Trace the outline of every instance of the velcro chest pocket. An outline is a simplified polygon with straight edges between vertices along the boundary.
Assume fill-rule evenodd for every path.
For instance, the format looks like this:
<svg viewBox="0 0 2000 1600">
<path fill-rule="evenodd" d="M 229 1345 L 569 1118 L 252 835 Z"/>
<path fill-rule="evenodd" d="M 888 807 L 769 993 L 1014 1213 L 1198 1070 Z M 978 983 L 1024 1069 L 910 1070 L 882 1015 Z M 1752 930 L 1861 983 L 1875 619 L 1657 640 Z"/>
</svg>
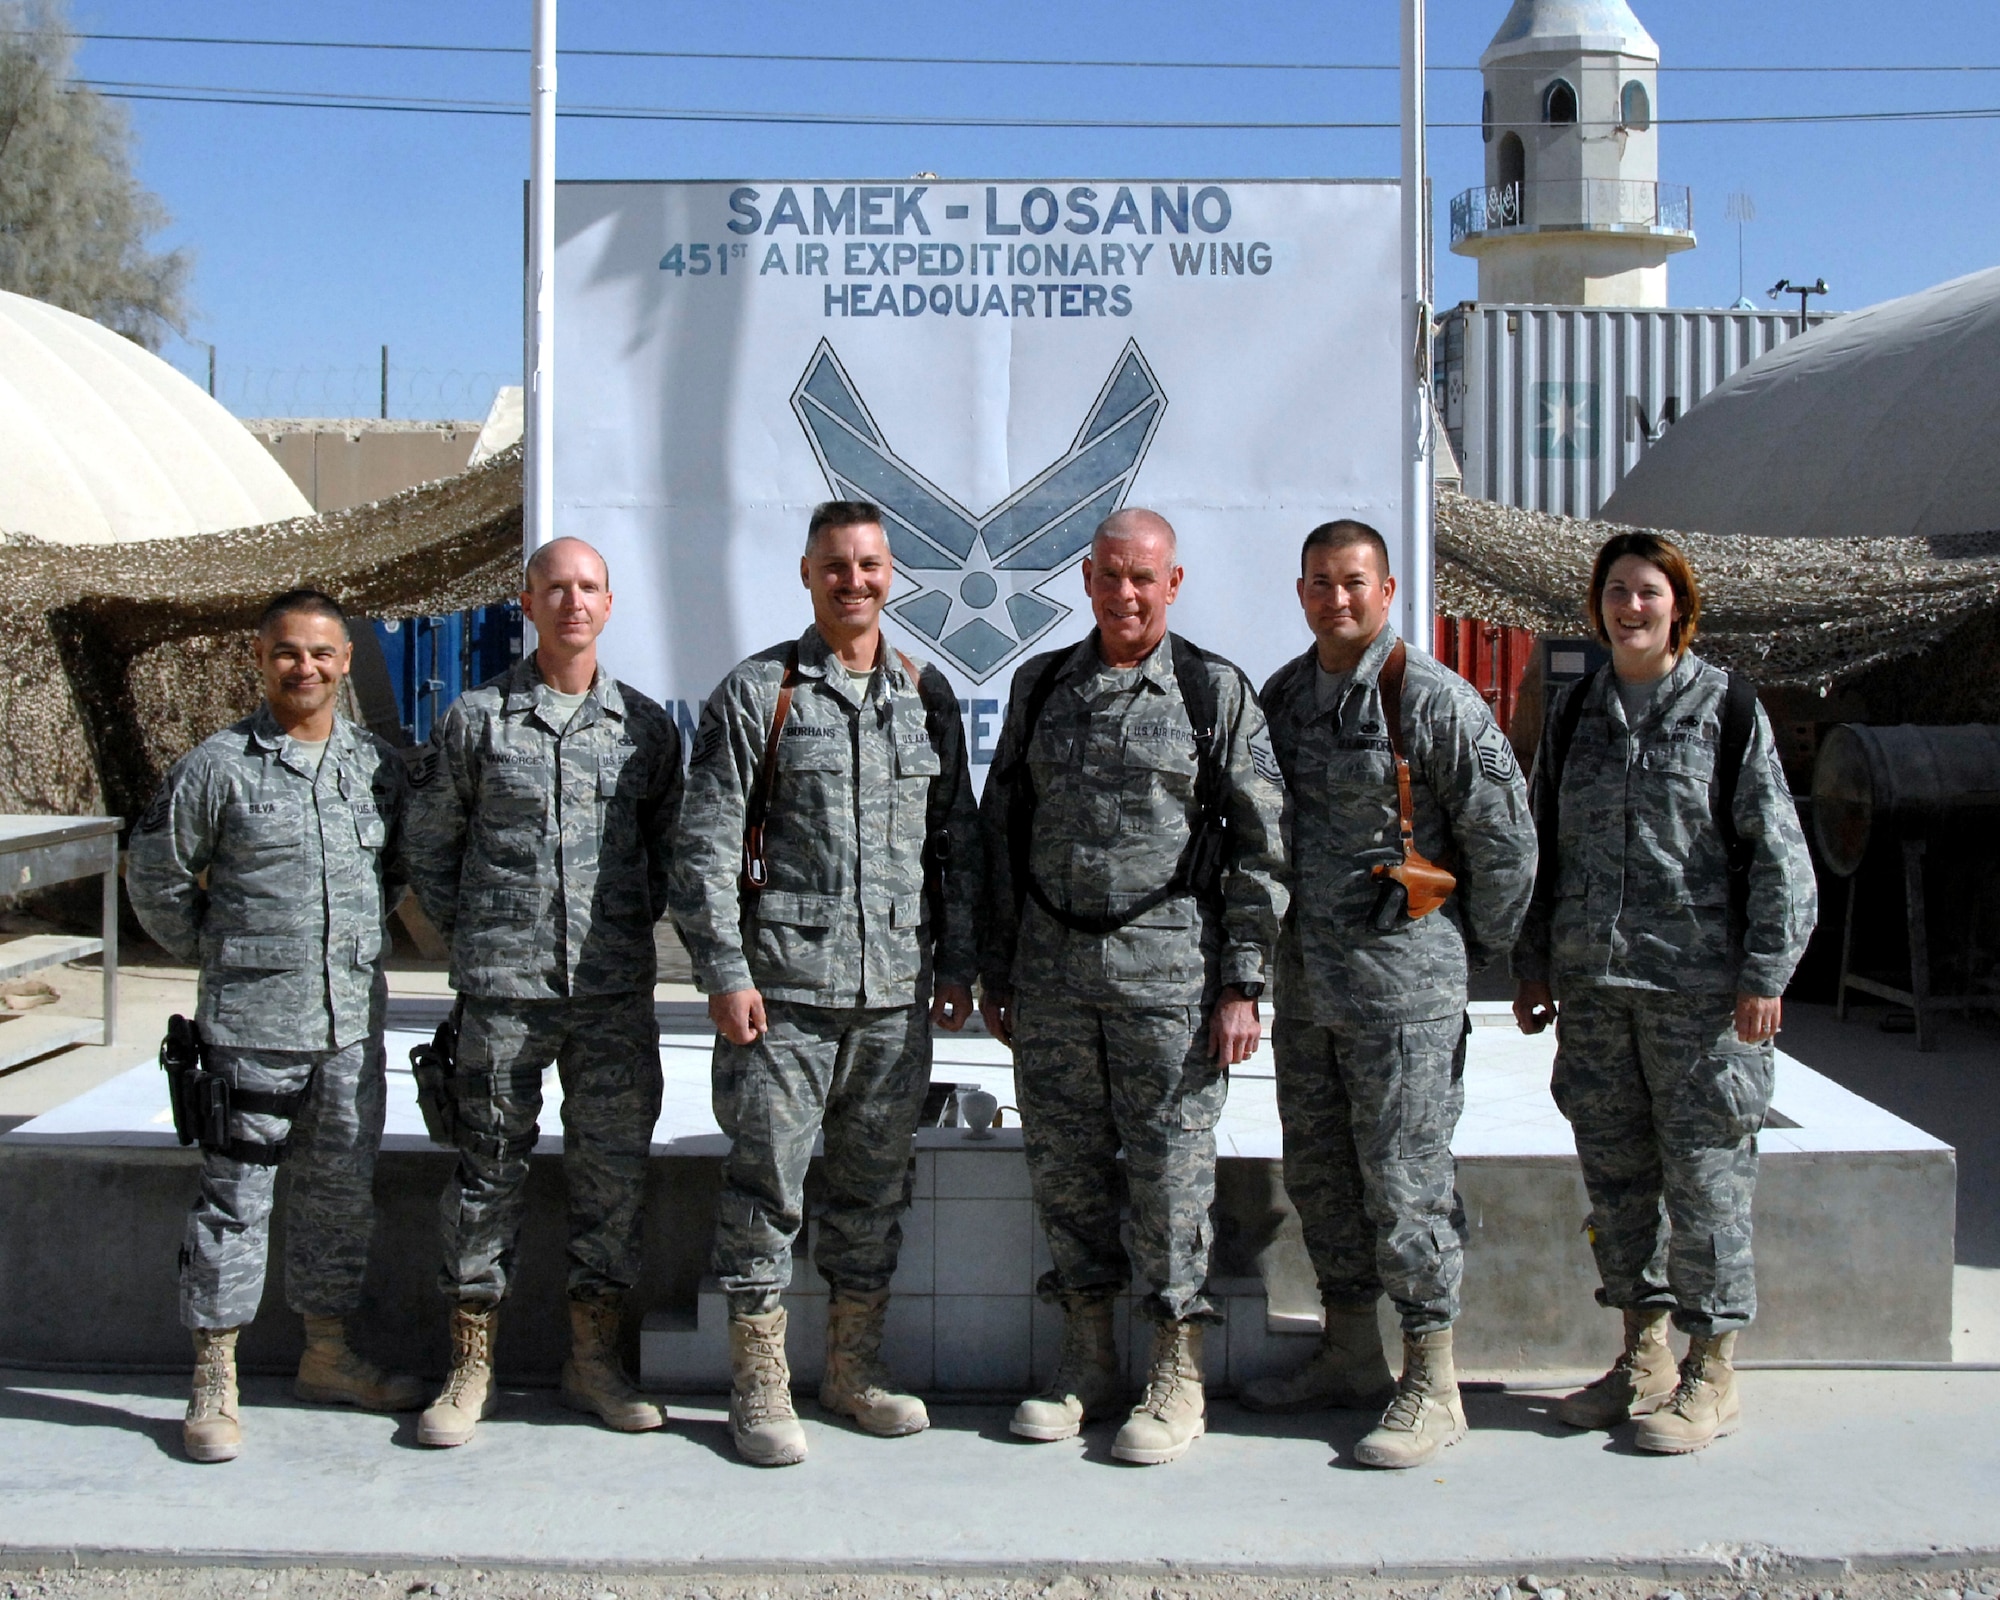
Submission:
<svg viewBox="0 0 2000 1600">
<path fill-rule="evenodd" d="M 1122 764 L 1126 772 L 1145 782 L 1161 782 L 1172 788 L 1192 787 L 1198 766 L 1197 753 L 1192 734 L 1187 732 L 1159 732 L 1128 735 L 1122 748 Z"/>
<path fill-rule="evenodd" d="M 358 842 L 363 849 L 378 850 L 386 846 L 387 834 L 387 825 L 379 811 L 371 807 L 365 810 L 357 806 L 354 812 L 354 818 Z"/>
<path fill-rule="evenodd" d="M 895 727 L 896 747 L 895 758 L 897 774 L 902 777 L 932 777 L 942 772 L 941 756 L 930 742 L 928 731 L 923 726 L 909 727 L 899 722 Z"/>
</svg>

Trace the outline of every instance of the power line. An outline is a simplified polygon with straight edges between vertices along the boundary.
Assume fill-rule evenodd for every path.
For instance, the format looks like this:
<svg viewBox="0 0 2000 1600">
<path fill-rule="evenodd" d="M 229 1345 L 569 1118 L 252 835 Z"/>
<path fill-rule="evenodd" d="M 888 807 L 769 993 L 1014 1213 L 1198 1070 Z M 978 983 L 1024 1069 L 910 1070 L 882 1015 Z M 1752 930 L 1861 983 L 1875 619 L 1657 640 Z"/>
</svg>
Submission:
<svg viewBox="0 0 2000 1600">
<path fill-rule="evenodd" d="M 1339 72 L 1398 73 L 1399 64 L 1371 62 L 1312 62 L 940 56 L 794 52 L 704 51 L 633 48 L 564 47 L 558 54 L 580 58 L 825 64 L 1202 71 Z M 80 31 L 72 36 L 85 41 L 204 46 L 479 55 L 518 57 L 528 55 L 527 46 L 482 44 L 274 38 Z M 1672 64 L 1658 68 L 1664 74 L 1987 74 L 2000 72 L 2000 64 L 1920 63 L 1900 65 L 1814 65 L 1810 64 L 1730 65 Z M 1475 73 L 1482 69 L 1472 64 L 1432 64 L 1432 72 Z"/>
<path fill-rule="evenodd" d="M 1401 127 L 1396 120 L 1145 119 L 859 113 L 572 104 L 559 109 L 558 116 L 574 120 L 871 127 L 1282 132 L 1387 130 Z M 514 101 L 356 95 L 337 92 L 285 91 L 79 78 L 74 82 L 110 98 L 135 101 L 468 116 L 526 117 L 527 107 Z M 2000 106 L 1843 112 L 1655 118 L 1660 126 L 1808 125 L 1979 121 L 2000 118 Z M 1427 125 L 1436 131 L 1481 128 L 1478 121 L 1437 121 Z"/>
</svg>

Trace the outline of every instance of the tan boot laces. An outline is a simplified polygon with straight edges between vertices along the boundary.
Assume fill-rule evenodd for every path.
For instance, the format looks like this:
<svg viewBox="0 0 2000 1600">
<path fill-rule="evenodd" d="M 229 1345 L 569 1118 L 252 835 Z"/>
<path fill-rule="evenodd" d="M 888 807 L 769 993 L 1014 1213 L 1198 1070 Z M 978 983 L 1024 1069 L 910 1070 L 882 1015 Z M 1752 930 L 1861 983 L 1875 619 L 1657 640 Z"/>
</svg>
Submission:
<svg viewBox="0 0 2000 1600">
<path fill-rule="evenodd" d="M 751 1387 L 742 1395 L 742 1408 L 746 1422 L 753 1426 L 772 1420 L 791 1420 L 796 1416 L 787 1387 L 779 1376 L 786 1372 L 782 1342 L 774 1331 L 751 1330 L 745 1337 L 744 1347 Z"/>
<path fill-rule="evenodd" d="M 1426 1407 L 1432 1399 L 1428 1392 L 1431 1376 L 1427 1359 L 1422 1349 L 1410 1348 L 1407 1353 L 1405 1370 L 1379 1425 L 1384 1429 L 1415 1432 L 1419 1429 Z"/>
<path fill-rule="evenodd" d="M 190 1420 L 203 1420 L 227 1414 L 226 1405 L 231 1387 L 227 1360 L 221 1342 L 212 1342 L 204 1345 L 195 1371 Z"/>
<path fill-rule="evenodd" d="M 1678 1383 L 1673 1395 L 1664 1409 L 1684 1416 L 1706 1378 L 1710 1354 L 1701 1340 L 1695 1340 L 1680 1364 Z"/>
<path fill-rule="evenodd" d="M 1170 1345 L 1155 1358 L 1149 1377 L 1146 1395 L 1137 1408 L 1163 1420 L 1178 1386 L 1183 1382 L 1200 1380 L 1201 1375 L 1193 1370 L 1187 1359 L 1189 1344 L 1187 1333 L 1177 1330 Z"/>
<path fill-rule="evenodd" d="M 454 1350 L 452 1368 L 438 1403 L 456 1405 L 463 1400 L 477 1369 L 491 1365 L 491 1312 L 483 1317 L 460 1316 L 453 1319 Z"/>
</svg>

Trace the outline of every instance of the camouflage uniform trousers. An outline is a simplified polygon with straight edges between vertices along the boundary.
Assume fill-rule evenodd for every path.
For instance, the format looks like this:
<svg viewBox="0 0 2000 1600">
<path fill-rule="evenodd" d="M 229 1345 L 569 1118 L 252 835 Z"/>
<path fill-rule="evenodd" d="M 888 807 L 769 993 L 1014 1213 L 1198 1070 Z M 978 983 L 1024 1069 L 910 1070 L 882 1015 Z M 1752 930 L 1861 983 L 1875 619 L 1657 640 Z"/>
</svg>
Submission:
<svg viewBox="0 0 2000 1600">
<path fill-rule="evenodd" d="M 1465 1220 L 1450 1142 L 1464 1104 L 1466 1018 L 1462 1014 L 1405 1024 L 1348 1022 L 1325 1025 L 1279 1016 L 1273 1027 L 1277 1096 L 1283 1131 L 1285 1189 L 1298 1212 L 1323 1299 L 1331 1307 L 1372 1306 L 1387 1289 L 1407 1333 L 1430 1333 L 1448 1328 L 1459 1316 Z"/>
<path fill-rule="evenodd" d="M 580 1299 L 618 1299 L 636 1283 L 640 1264 L 641 1210 L 651 1139 L 662 1101 L 662 1075 L 651 991 L 539 1001 L 467 997 L 460 1025 L 455 1086 L 460 1130 L 458 1164 L 440 1202 L 445 1256 L 439 1285 L 450 1299 L 492 1304 L 506 1297 L 514 1271 L 533 1142 L 538 1129 L 544 1070 L 553 1062 L 562 1084 L 563 1162 L 569 1208 L 568 1295 Z"/>
<path fill-rule="evenodd" d="M 1152 1288 L 1141 1312 L 1156 1321 L 1217 1320 L 1220 1310 L 1205 1292 L 1213 1237 L 1210 1213 L 1215 1194 L 1216 1126 L 1227 1096 L 1227 1077 L 1210 1055 L 1205 1011 L 1197 1006 L 1113 1006 L 1024 991 L 1017 996 L 1014 1031 L 1017 1094 L 1034 1197 L 1055 1266 L 1038 1287 L 1043 1295 L 1123 1293 L 1136 1271 Z M 1121 1238 L 1121 1214 L 1130 1200 L 1131 1255 Z"/>
<path fill-rule="evenodd" d="M 373 1172 L 386 1112 L 385 1061 L 380 1034 L 335 1052 L 269 1051 L 207 1046 L 203 1066 L 242 1089 L 281 1094 L 307 1090 L 296 1119 L 238 1112 L 230 1115 L 231 1138 L 287 1146 L 280 1166 L 258 1165 L 204 1149 L 198 1195 L 190 1214 L 180 1258 L 181 1319 L 189 1328 L 233 1328 L 253 1322 L 264 1291 L 271 1215 L 279 1173 L 288 1174 L 285 1289 L 288 1306 L 304 1315 L 345 1316 L 359 1307 L 374 1221 Z"/>
<path fill-rule="evenodd" d="M 806 1213 L 806 1178 L 816 1136 L 824 1135 L 824 1197 L 814 1261 L 831 1286 L 866 1293 L 887 1287 L 895 1271 L 902 1237 L 901 1218 L 909 1206 L 914 1135 L 931 1074 L 928 1003 L 886 1008 L 831 1008 L 767 999 L 767 1032 L 745 1047 L 717 1037 L 712 1066 L 713 1107 L 719 1125 L 732 1142 L 723 1171 L 711 1264 L 735 1314 L 756 1314 L 775 1309 L 792 1276 L 792 1250 Z"/>
<path fill-rule="evenodd" d="M 1774 1046 L 1741 1044 L 1734 1033 L 1734 995 L 1684 995 L 1620 987 L 1570 985 L 1561 1003 L 1552 1093 L 1558 1107 L 1571 1123 L 1591 1205 L 1590 1236 L 1602 1282 L 1599 1303 L 1616 1308 L 1673 1307 L 1681 1331 L 1709 1337 L 1748 1326 L 1756 1310 L 1751 1214 L 1758 1160 L 1757 1136 L 1769 1108 L 1774 1076 Z"/>
</svg>

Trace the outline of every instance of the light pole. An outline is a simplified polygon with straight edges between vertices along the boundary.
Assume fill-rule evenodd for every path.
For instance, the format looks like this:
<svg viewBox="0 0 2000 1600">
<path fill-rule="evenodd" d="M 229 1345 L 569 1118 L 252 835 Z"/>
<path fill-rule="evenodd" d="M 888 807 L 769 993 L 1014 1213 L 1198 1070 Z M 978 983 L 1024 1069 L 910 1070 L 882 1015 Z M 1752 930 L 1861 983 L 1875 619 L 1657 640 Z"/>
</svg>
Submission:
<svg viewBox="0 0 2000 1600">
<path fill-rule="evenodd" d="M 524 467 L 524 555 L 554 538 L 552 453 L 554 372 L 554 285 L 555 221 L 554 214 L 557 0 L 534 0 L 531 78 L 531 163 L 529 183 L 528 308 Z"/>
<path fill-rule="evenodd" d="M 1402 338 L 1398 355 L 1401 390 L 1403 523 L 1400 555 L 1402 612 L 1398 630 L 1410 648 L 1430 652 L 1434 645 L 1434 595 L 1431 406 L 1429 375 L 1432 332 L 1428 280 L 1428 191 L 1425 134 L 1426 45 L 1424 0 L 1402 0 L 1402 169 L 1401 214 Z"/>
</svg>

